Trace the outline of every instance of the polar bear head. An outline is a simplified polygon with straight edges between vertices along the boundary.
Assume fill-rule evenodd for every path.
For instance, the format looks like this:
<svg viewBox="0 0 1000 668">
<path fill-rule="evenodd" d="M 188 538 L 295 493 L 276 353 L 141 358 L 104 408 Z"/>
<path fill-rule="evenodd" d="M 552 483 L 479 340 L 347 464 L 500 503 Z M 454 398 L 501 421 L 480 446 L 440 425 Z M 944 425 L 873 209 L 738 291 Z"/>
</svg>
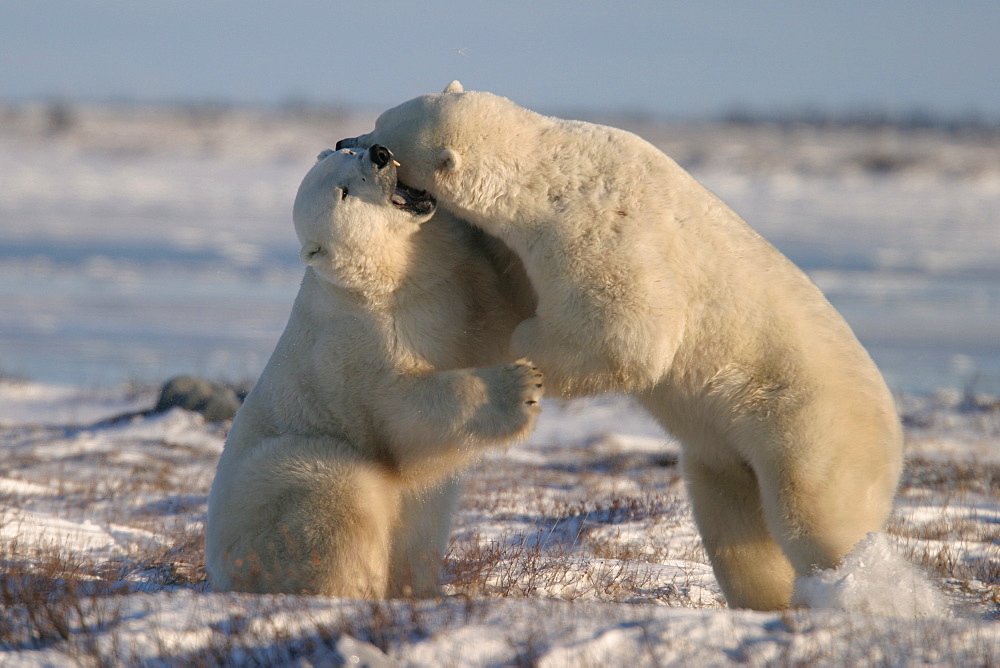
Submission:
<svg viewBox="0 0 1000 668">
<path fill-rule="evenodd" d="M 426 167 L 452 172 L 461 166 L 461 150 L 453 141 L 444 137 L 447 133 L 444 127 L 454 108 L 466 95 L 460 82 L 454 80 L 439 94 L 424 95 L 412 99 L 382 113 L 377 120 L 373 132 L 354 138 L 341 139 L 337 144 L 337 148 L 348 147 L 366 148 L 375 144 L 394 145 L 406 154 L 408 166 L 402 169 L 412 179 L 419 181 L 423 185 L 413 185 L 425 189 L 434 183 Z M 419 166 L 414 170 L 410 170 L 409 166 Z"/>
<path fill-rule="evenodd" d="M 517 178 L 517 172 L 539 157 L 533 155 L 540 145 L 538 133 L 540 116 L 502 97 L 487 92 L 465 91 L 459 82 L 453 80 L 442 93 L 419 96 L 386 111 L 379 116 L 371 133 L 338 141 L 337 148 L 364 148 L 378 144 L 389 147 L 401 163 L 400 176 L 409 185 L 431 193 L 447 208 L 475 223 L 483 209 L 492 206 L 502 208 L 518 195 L 511 190 L 522 180 Z"/>
<path fill-rule="evenodd" d="M 324 279 L 339 287 L 362 292 L 390 292 L 409 265 L 410 239 L 435 212 L 436 203 L 429 195 L 401 184 L 397 177 L 397 163 L 388 149 L 378 144 L 365 149 L 326 150 L 318 156 L 318 161 L 305 176 L 298 190 L 293 207 L 295 229 L 301 245 L 300 258 Z"/>
</svg>

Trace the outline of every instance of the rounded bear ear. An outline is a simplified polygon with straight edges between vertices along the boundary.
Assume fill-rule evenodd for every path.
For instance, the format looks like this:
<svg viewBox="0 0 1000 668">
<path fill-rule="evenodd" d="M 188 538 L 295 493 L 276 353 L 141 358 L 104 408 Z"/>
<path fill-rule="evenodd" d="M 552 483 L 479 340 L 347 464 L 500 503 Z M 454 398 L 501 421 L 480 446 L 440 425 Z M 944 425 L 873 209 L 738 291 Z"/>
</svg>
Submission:
<svg viewBox="0 0 1000 668">
<path fill-rule="evenodd" d="M 318 243 L 312 242 L 307 242 L 302 248 L 300 252 L 300 258 L 303 263 L 309 266 L 315 265 L 323 253 L 323 249 Z"/>
<path fill-rule="evenodd" d="M 443 93 L 446 94 L 462 93 L 464 90 L 462 84 L 457 80 L 453 80 L 444 88 Z"/>
<path fill-rule="evenodd" d="M 316 158 L 317 162 L 321 161 L 327 157 L 331 154 L 335 152 L 334 150 L 328 148 L 319 153 Z"/>
<path fill-rule="evenodd" d="M 438 154 L 437 169 L 445 171 L 455 171 L 461 167 L 461 155 L 456 151 L 452 149 L 444 149 Z"/>
</svg>

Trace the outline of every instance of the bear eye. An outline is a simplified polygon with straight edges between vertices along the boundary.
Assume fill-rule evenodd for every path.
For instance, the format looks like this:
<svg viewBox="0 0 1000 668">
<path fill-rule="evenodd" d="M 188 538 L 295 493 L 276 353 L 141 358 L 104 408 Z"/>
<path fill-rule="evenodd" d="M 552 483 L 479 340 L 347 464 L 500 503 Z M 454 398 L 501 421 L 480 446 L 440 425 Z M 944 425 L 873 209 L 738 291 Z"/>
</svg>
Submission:
<svg viewBox="0 0 1000 668">
<path fill-rule="evenodd" d="M 341 200 L 342 200 L 346 199 L 349 193 L 347 188 L 345 187 L 341 189 Z"/>
</svg>

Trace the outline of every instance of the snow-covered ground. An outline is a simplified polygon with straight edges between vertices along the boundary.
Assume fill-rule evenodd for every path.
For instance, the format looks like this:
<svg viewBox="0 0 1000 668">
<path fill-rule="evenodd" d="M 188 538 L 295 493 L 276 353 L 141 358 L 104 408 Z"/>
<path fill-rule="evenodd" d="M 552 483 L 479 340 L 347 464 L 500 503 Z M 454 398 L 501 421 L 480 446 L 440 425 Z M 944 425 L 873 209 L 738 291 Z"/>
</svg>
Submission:
<svg viewBox="0 0 1000 668">
<path fill-rule="evenodd" d="M 445 571 L 446 597 L 433 601 L 358 602 L 309 597 L 212 594 L 204 584 L 203 537 L 206 496 L 227 428 L 180 410 L 117 421 L 108 418 L 153 406 L 156 383 L 179 371 L 240 380 L 258 373 L 282 329 L 301 275 L 289 213 L 294 191 L 318 150 L 371 127 L 372 116 L 344 112 L 74 107 L 0 107 L 0 558 L 0 665 L 326 663 L 342 660 L 373 665 L 825 665 L 988 665 L 1000 663 L 1000 282 L 1000 135 L 989 132 L 760 126 L 631 124 L 690 169 L 811 274 L 853 325 L 897 392 L 907 431 L 907 466 L 891 526 L 862 544 L 839 572 L 818 574 L 799 584 L 804 608 L 780 615 L 726 610 L 701 547 L 677 469 L 677 446 L 629 401 L 615 396 L 565 403 L 546 399 L 538 428 L 527 442 L 491 456 L 469 471 Z"/>
<path fill-rule="evenodd" d="M 446 597 L 431 601 L 358 602 L 314 597 L 216 594 L 207 591 L 202 561 L 206 497 L 226 428 L 181 410 L 120 421 L 105 419 L 152 405 L 155 394 L 132 386 L 102 392 L 7 381 L 0 383 L 0 563 L 0 664 L 11 665 L 116 664 L 317 664 L 358 655 L 373 665 L 479 666 L 682 665 L 993 665 L 1000 657 L 1000 406 L 962 407 L 927 399 L 904 401 L 909 459 L 894 518 L 886 535 L 874 535 L 838 570 L 800 581 L 800 598 L 811 607 L 781 614 L 726 610 L 697 536 L 677 469 L 677 448 L 637 408 L 619 397 L 565 403 L 545 401 L 542 423 L 527 442 L 488 457 L 468 472 L 445 571 Z"/>
</svg>

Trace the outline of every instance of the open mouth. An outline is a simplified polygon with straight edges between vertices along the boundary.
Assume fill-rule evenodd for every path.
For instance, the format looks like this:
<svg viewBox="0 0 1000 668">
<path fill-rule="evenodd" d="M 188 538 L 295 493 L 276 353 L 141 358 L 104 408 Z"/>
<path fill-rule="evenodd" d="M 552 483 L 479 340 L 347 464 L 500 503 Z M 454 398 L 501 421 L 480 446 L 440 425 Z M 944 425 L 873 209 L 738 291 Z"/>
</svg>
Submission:
<svg viewBox="0 0 1000 668">
<path fill-rule="evenodd" d="M 433 213 L 436 207 L 436 202 L 432 196 L 425 191 L 417 190 L 397 181 L 396 187 L 391 199 L 392 204 L 398 208 L 409 212 L 416 215 L 425 215 Z"/>
</svg>

